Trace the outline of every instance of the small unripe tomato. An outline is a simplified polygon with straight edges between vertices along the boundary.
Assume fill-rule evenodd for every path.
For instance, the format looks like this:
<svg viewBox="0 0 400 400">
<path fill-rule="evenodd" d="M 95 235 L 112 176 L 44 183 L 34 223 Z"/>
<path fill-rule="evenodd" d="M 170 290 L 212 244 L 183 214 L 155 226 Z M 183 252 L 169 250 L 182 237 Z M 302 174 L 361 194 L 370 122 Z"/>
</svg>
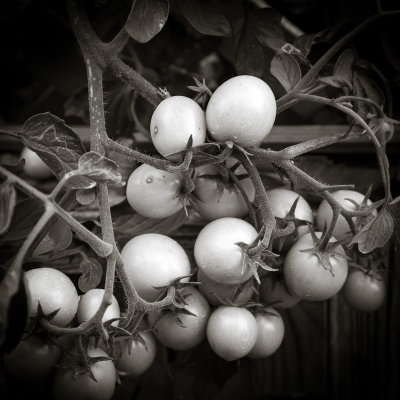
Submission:
<svg viewBox="0 0 400 400">
<path fill-rule="evenodd" d="M 206 138 L 206 131 L 205 114 L 201 107 L 193 100 L 184 96 L 172 96 L 163 100 L 156 108 L 152 116 L 150 124 L 150 132 L 152 141 L 158 152 L 168 159 L 174 159 L 173 154 L 185 149 L 191 135 L 193 140 L 192 147 L 197 146 L 204 143 Z"/>
<path fill-rule="evenodd" d="M 158 169 L 146 164 L 143 164 L 133 171 L 128 180 L 126 190 L 127 201 L 133 209 L 143 216 L 151 218 L 165 218 L 174 214 L 184 207 L 179 197 L 180 191 L 182 184 L 182 175 L 178 173 L 172 173 Z"/>
<path fill-rule="evenodd" d="M 217 141 L 222 142 L 230 140 L 239 145 L 247 147 L 258 147 L 266 136 L 269 134 L 274 123 L 276 115 L 276 107 L 275 96 L 267 83 L 257 77 L 246 75 L 242 75 L 231 78 L 218 87 L 211 97 L 207 106 L 206 113 L 206 119 L 207 127 L 213 139 Z"/>
<path fill-rule="evenodd" d="M 21 156 L 25 161 L 24 169 L 25 174 L 29 177 L 33 179 L 48 179 L 54 176 L 51 169 L 42 160 L 35 152 L 30 149 L 26 147 L 22 151 Z"/>
</svg>

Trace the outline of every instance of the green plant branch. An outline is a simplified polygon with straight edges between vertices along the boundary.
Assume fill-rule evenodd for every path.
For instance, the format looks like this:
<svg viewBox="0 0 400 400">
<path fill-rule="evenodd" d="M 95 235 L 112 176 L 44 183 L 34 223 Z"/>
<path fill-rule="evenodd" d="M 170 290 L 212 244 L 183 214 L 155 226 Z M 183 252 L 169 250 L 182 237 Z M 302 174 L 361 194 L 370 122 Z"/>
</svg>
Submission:
<svg viewBox="0 0 400 400">
<path fill-rule="evenodd" d="M 395 10 L 393 11 L 381 12 L 368 18 L 345 35 L 340 39 L 324 54 L 317 61 L 291 91 L 286 94 L 277 100 L 277 109 L 281 111 L 289 101 L 293 100 L 294 96 L 302 90 L 307 89 L 319 72 L 332 57 L 347 43 L 367 27 L 382 18 L 400 15 L 400 10 Z"/>
</svg>

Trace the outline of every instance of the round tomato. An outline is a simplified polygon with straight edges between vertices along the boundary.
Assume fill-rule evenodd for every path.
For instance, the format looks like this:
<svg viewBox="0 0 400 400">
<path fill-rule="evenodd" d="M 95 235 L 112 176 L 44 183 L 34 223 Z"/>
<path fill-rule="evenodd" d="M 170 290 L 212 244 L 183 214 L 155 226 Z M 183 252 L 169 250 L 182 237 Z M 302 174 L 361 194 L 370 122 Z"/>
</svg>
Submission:
<svg viewBox="0 0 400 400">
<path fill-rule="evenodd" d="M 246 221 L 236 218 L 225 217 L 215 220 L 209 223 L 201 230 L 196 239 L 194 246 L 194 256 L 197 266 L 211 279 L 222 284 L 232 285 L 239 284 L 246 281 L 251 277 L 253 273 L 250 267 L 245 264 L 246 259 L 242 250 L 236 243 L 241 242 L 250 244 L 257 239 L 258 234 L 254 227 Z"/>
<path fill-rule="evenodd" d="M 241 307 L 224 306 L 220 306 L 212 312 L 209 318 L 206 331 L 208 342 L 215 353 L 222 358 L 228 361 L 236 360 L 245 356 L 251 351 L 256 342 L 257 336 L 257 323 L 252 313 L 246 309 Z"/>
<path fill-rule="evenodd" d="M 275 120 L 276 114 L 276 104 L 274 94 L 268 85 L 262 80 L 256 77 L 247 75 L 242 75 L 231 78 L 218 87 L 211 97 L 207 106 L 206 113 L 206 119 L 207 127 L 213 139 L 220 142 L 226 141 L 230 140 L 239 145 L 247 147 L 257 147 L 270 132 Z"/>
<path fill-rule="evenodd" d="M 382 277 L 376 274 L 368 273 L 358 269 L 351 270 L 341 291 L 342 296 L 348 306 L 353 309 L 359 311 L 371 312 L 376 310 L 381 307 L 385 300 L 386 294 L 386 286 Z"/>
<path fill-rule="evenodd" d="M 116 381 L 116 371 L 112 359 L 93 363 L 90 368 L 95 379 L 93 379 L 87 374 L 78 374 L 75 376 L 73 368 L 57 368 L 54 375 L 52 385 L 53 400 L 110 400 L 114 394 Z M 109 357 L 107 353 L 100 348 L 89 347 L 88 352 L 89 357 Z"/>
<path fill-rule="evenodd" d="M 73 283 L 69 277 L 61 271 L 51 268 L 42 267 L 27 271 L 24 275 L 24 280 L 28 303 L 28 313 L 29 317 L 37 317 L 38 306 L 39 302 L 45 315 L 58 311 L 49 321 L 53 324 L 62 327 L 67 326 L 75 316 L 78 307 L 79 297 L 76 289 Z"/>
<path fill-rule="evenodd" d="M 119 352 L 115 362 L 116 367 L 118 370 L 129 374 L 129 377 L 137 377 L 144 373 L 151 365 L 156 357 L 157 345 L 154 336 L 149 331 L 143 331 L 139 333 L 141 339 L 134 337 L 131 342 L 130 340 L 121 342 L 118 345 L 118 350 Z"/>
<path fill-rule="evenodd" d="M 140 296 L 147 301 L 155 301 L 161 292 L 156 288 L 167 285 L 172 281 L 183 276 L 189 276 L 191 272 L 191 268 L 189 259 L 185 251 L 180 244 L 171 238 L 165 235 L 153 233 L 147 233 L 135 237 L 126 243 L 121 252 L 121 256 L 124 262 L 124 267 L 129 278 Z M 182 280 L 184 282 L 189 280 L 189 277 Z"/>
<path fill-rule="evenodd" d="M 260 299 L 266 306 L 272 306 L 275 308 L 287 309 L 295 305 L 300 301 L 299 297 L 293 294 L 289 293 L 287 289 L 284 284 L 283 280 L 272 276 L 269 276 L 262 279 L 259 289 Z"/>
<path fill-rule="evenodd" d="M 214 166 L 209 164 L 196 168 L 196 178 L 194 182 L 195 186 L 194 195 L 194 202 L 198 213 L 206 220 L 213 220 L 224 217 L 244 217 L 248 212 L 248 207 L 241 193 L 232 180 L 224 184 L 218 175 L 218 169 Z M 250 177 L 240 180 L 240 184 L 246 193 L 250 202 L 253 202 L 255 197 L 255 189 Z M 246 171 L 241 164 L 233 171 L 235 175 L 246 174 Z M 234 157 L 229 157 L 225 164 L 228 168 L 233 166 L 237 161 Z M 210 177 L 210 175 L 214 175 L 215 179 Z"/>
<path fill-rule="evenodd" d="M 167 158 L 174 158 L 172 153 L 180 152 L 186 148 L 190 135 L 193 140 L 192 146 L 197 146 L 204 143 L 206 138 L 206 131 L 205 114 L 201 107 L 193 100 L 184 96 L 172 96 L 163 100 L 156 108 L 152 116 L 150 124 L 150 132 L 152 141 L 158 152 Z"/>
<path fill-rule="evenodd" d="M 334 254 L 330 255 L 329 259 L 331 270 L 323 266 L 319 258 L 316 254 L 305 252 L 302 251 L 312 249 L 314 245 L 311 233 L 307 233 L 298 239 L 289 250 L 284 261 L 283 271 L 285 280 L 290 291 L 302 299 L 313 301 L 322 301 L 330 298 L 340 291 L 346 279 L 348 271 L 348 263 L 344 249 L 340 245 L 334 249 Z M 321 237 L 321 232 L 316 232 L 317 237 Z M 334 242 L 335 238 L 331 238 L 329 242 Z"/>
<path fill-rule="evenodd" d="M 53 175 L 52 171 L 42 159 L 38 156 L 36 152 L 33 151 L 26 147 L 24 147 L 21 154 L 21 158 L 25 159 L 24 171 L 27 176 L 33 179 L 48 179 L 54 176 Z"/>
<path fill-rule="evenodd" d="M 257 338 L 255 343 L 248 355 L 251 358 L 264 358 L 273 354 L 280 346 L 283 340 L 285 331 L 284 327 L 284 323 L 279 313 L 274 308 L 266 308 L 263 312 L 257 313 L 255 317 L 257 326 Z"/>
<path fill-rule="evenodd" d="M 354 202 L 359 205 L 363 202 L 365 195 L 361 193 L 351 190 L 340 190 L 331 193 L 335 200 L 345 209 L 351 211 L 355 211 L 357 208 Z M 329 227 L 332 220 L 333 213 L 330 205 L 325 198 L 320 204 L 317 213 L 316 220 L 318 229 L 322 231 L 325 225 Z M 345 218 L 341 215 L 340 215 L 335 226 L 333 234 L 336 239 L 340 240 L 344 240 L 345 243 L 349 243 L 353 236 L 351 229 Z M 353 217 L 353 221 L 357 224 L 360 223 L 364 226 L 371 216 L 375 216 L 378 214 L 377 213 L 376 209 L 372 211 L 372 215 L 362 219 Z M 367 205 L 371 205 L 373 204 L 368 198 Z"/>
<path fill-rule="evenodd" d="M 20 380 L 40 380 L 44 378 L 49 374 L 60 358 L 60 348 L 43 340 L 38 336 L 33 334 L 26 339 L 22 339 L 10 353 L 5 353 L 3 359 L 5 369 L 12 378 Z"/>
<path fill-rule="evenodd" d="M 83 295 L 81 297 L 78 305 L 77 314 L 77 319 L 78 323 L 82 323 L 92 318 L 97 311 L 101 303 L 105 290 L 103 289 L 96 288 L 88 291 Z M 120 317 L 120 308 L 116 298 L 112 295 L 112 303 L 107 308 L 103 316 L 102 321 L 103 323 L 109 320 Z M 111 325 L 118 326 L 118 321 L 114 321 Z"/>
<path fill-rule="evenodd" d="M 178 173 L 172 173 L 157 169 L 147 164 L 143 164 L 133 171 L 128 180 L 126 190 L 127 201 L 133 209 L 142 215 L 151 218 L 164 218 L 174 214 L 184 207 L 179 197 L 181 186 L 182 188 L 182 175 Z"/>
<path fill-rule="evenodd" d="M 185 309 L 194 315 L 187 314 L 179 311 L 179 309 L 173 310 L 171 315 L 165 315 L 160 319 L 160 311 L 150 312 L 148 316 L 150 326 L 154 326 L 154 334 L 159 341 L 165 346 L 175 350 L 187 350 L 199 344 L 205 337 L 207 321 L 210 314 L 210 307 L 204 296 L 196 289 L 189 286 L 180 290 L 180 294 L 184 297 L 186 302 Z"/>
<path fill-rule="evenodd" d="M 247 303 L 251 298 L 254 292 L 253 284 L 249 281 L 238 285 L 227 285 L 221 284 L 211 279 L 200 269 L 197 271 L 197 281 L 201 283 L 198 287 L 199 291 L 203 294 L 210 304 L 217 306 L 232 302 L 239 304 Z"/>
</svg>

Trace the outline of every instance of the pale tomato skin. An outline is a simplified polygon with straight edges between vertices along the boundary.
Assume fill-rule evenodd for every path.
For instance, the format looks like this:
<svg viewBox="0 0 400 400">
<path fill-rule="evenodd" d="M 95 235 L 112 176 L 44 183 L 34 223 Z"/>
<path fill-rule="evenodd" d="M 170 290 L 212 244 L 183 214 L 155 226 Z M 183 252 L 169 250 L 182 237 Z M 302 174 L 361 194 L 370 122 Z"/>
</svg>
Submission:
<svg viewBox="0 0 400 400">
<path fill-rule="evenodd" d="M 88 374 L 80 374 L 75 377 L 72 369 L 64 368 L 57 368 L 53 377 L 52 388 L 53 400 L 110 400 L 114 394 L 117 376 L 113 361 L 111 360 L 99 361 L 91 365 L 91 370 L 96 380 L 93 380 Z M 89 347 L 88 354 L 91 357 L 110 357 L 107 353 L 100 348 Z"/>
<path fill-rule="evenodd" d="M 210 306 L 206 299 L 196 288 L 188 286 L 181 289 L 180 294 L 184 297 L 187 304 L 184 308 L 196 315 L 190 315 L 182 313 L 177 314 L 184 326 L 180 326 L 173 316 L 166 315 L 156 322 L 160 314 L 159 311 L 149 312 L 148 318 L 150 326 L 154 326 L 154 334 L 159 341 L 166 347 L 176 350 L 187 350 L 194 347 L 203 341 L 206 335 L 206 328 L 208 319 L 211 311 Z"/>
<path fill-rule="evenodd" d="M 269 86 L 262 80 L 256 77 L 247 75 L 241 75 L 229 79 L 219 86 L 212 95 L 207 106 L 206 113 L 206 119 L 207 127 L 213 139 L 219 142 L 222 142 L 230 140 L 239 145 L 246 147 L 258 147 L 265 138 L 270 132 L 275 121 L 276 115 L 276 106 L 275 97 Z"/>
<path fill-rule="evenodd" d="M 98 309 L 100 305 L 105 292 L 105 289 L 96 288 L 88 291 L 84 294 L 80 298 L 77 311 L 77 319 L 78 323 L 82 323 L 92 318 Z M 107 308 L 103 316 L 102 321 L 103 323 L 112 319 L 120 317 L 120 308 L 117 299 L 112 295 L 112 302 Z M 118 326 L 119 321 L 114 321 L 111 325 Z"/>
<path fill-rule="evenodd" d="M 53 344 L 48 343 L 33 333 L 32 335 L 25 339 L 21 340 L 13 350 L 9 353 L 4 353 L 3 360 L 5 369 L 10 376 L 15 379 L 26 381 L 40 380 L 48 376 L 60 358 L 60 348 Z"/>
<path fill-rule="evenodd" d="M 332 272 L 322 266 L 317 255 L 303 252 L 301 251 L 315 247 L 310 233 L 307 233 L 298 239 L 289 250 L 284 261 L 283 271 L 285 280 L 290 291 L 296 295 L 301 299 L 312 301 L 321 301 L 329 299 L 339 292 L 343 286 L 346 280 L 348 272 L 348 264 L 343 247 L 339 245 L 334 251 L 342 256 L 333 255 L 329 258 L 332 268 Z M 316 232 L 317 237 L 321 237 L 321 232 Z M 335 242 L 335 239 L 331 237 L 330 242 Z"/>
<path fill-rule="evenodd" d="M 341 190 L 330 193 L 346 210 L 355 211 L 356 209 L 355 205 L 347 199 L 353 199 L 357 204 L 361 204 L 365 196 L 365 195 L 359 192 L 351 190 Z M 318 229 L 322 231 L 325 225 L 329 227 L 332 220 L 333 213 L 330 205 L 325 198 L 321 202 L 317 210 L 316 221 Z M 343 240 L 345 244 L 348 244 L 351 240 L 353 236 L 350 226 L 342 215 L 339 215 L 336 225 L 334 229 L 333 236 L 338 240 Z M 376 216 L 377 214 L 376 208 L 372 212 L 372 216 Z M 371 205 L 373 204 L 368 198 L 367 205 Z M 352 221 L 356 222 L 358 218 L 354 217 Z"/>
<path fill-rule="evenodd" d="M 212 306 L 219 306 L 225 304 L 230 301 L 234 301 L 238 304 L 245 304 L 252 298 L 254 291 L 251 283 L 247 282 L 240 285 L 227 285 L 221 284 L 211 279 L 200 269 L 198 269 L 196 281 L 201 283 L 198 287 L 198 289 Z"/>
<path fill-rule="evenodd" d="M 127 182 L 126 191 L 127 200 L 130 205 L 135 211 L 144 216 L 151 218 L 166 218 L 176 213 L 184 207 L 179 197 L 180 192 L 182 185 L 182 175 L 179 173 L 172 173 L 157 169 L 147 164 L 143 164 L 132 172 Z"/>
<path fill-rule="evenodd" d="M 51 178 L 54 176 L 51 169 L 47 165 L 37 154 L 37 153 L 26 147 L 25 146 L 21 153 L 21 158 L 25 159 L 24 171 L 27 176 L 33 179 L 43 180 Z"/>
<path fill-rule="evenodd" d="M 281 280 L 269 277 L 265 277 L 267 278 L 262 279 L 259 287 L 260 301 L 267 306 L 271 306 L 277 309 L 285 309 L 290 308 L 299 303 L 300 299 L 299 297 L 293 294 L 288 292 Z"/>
<path fill-rule="evenodd" d="M 121 251 L 121 255 L 127 275 L 141 297 L 147 301 L 155 301 L 161 292 L 157 287 L 168 285 L 174 279 L 191 274 L 191 268 L 190 261 L 183 247 L 176 241 L 165 235 L 154 233 L 140 234 L 127 242 Z M 189 277 L 180 280 L 187 283 Z"/>
<path fill-rule="evenodd" d="M 262 358 L 269 357 L 278 350 L 282 343 L 284 338 L 285 329 L 283 320 L 280 314 L 274 308 L 266 308 L 264 312 L 256 314 L 255 318 L 257 326 L 257 337 L 256 342 L 247 356 L 251 358 Z"/>
<path fill-rule="evenodd" d="M 185 149 L 191 135 L 193 140 L 192 146 L 194 147 L 203 144 L 206 139 L 206 129 L 205 114 L 201 107 L 193 100 L 184 96 L 172 96 L 163 100 L 156 108 L 152 116 L 150 124 L 150 131 L 152 142 L 159 153 L 165 157 L 170 159 L 174 159 L 173 154 Z"/>
<path fill-rule="evenodd" d="M 152 333 L 147 331 L 142 331 L 140 334 L 145 343 L 135 339 L 133 339 L 131 344 L 127 341 L 119 342 L 118 349 L 119 353 L 115 361 L 116 368 L 120 371 L 128 373 L 130 377 L 137 377 L 143 374 L 152 364 L 156 356 L 157 350 L 157 343 Z"/>
<path fill-rule="evenodd" d="M 227 361 L 231 361 L 239 359 L 247 355 L 251 350 L 255 344 L 257 339 L 257 323 L 252 313 L 246 309 L 241 307 L 224 306 L 220 306 L 212 312 L 209 318 L 207 326 L 207 339 L 213 351 L 222 358 Z"/>
<path fill-rule="evenodd" d="M 248 280 L 253 274 L 251 269 L 248 265 L 243 268 L 244 254 L 242 250 L 236 243 L 241 242 L 250 244 L 258 238 L 258 233 L 252 225 L 242 219 L 228 217 L 215 220 L 204 226 L 197 236 L 194 246 L 194 256 L 197 266 L 211 279 L 219 283 L 229 285 L 239 284 Z"/>
<path fill-rule="evenodd" d="M 370 275 L 358 269 L 351 270 L 341 291 L 341 294 L 346 304 L 351 308 L 357 311 L 370 312 L 376 311 L 378 309 L 383 305 L 386 297 L 386 285 L 383 279 L 383 277 Z"/>
<path fill-rule="evenodd" d="M 198 167 L 195 172 L 197 176 L 194 181 L 195 186 L 194 195 L 194 200 L 197 212 L 205 219 L 209 221 L 224 217 L 233 217 L 240 218 L 245 216 L 248 212 L 248 207 L 246 202 L 239 190 L 233 183 L 225 184 L 222 193 L 219 193 L 218 184 L 215 180 L 204 177 L 201 175 L 213 175 L 218 174 L 218 169 L 210 164 Z M 255 197 L 255 189 L 253 184 L 251 178 L 246 178 L 239 181 L 242 187 L 246 193 L 249 200 L 252 203 Z M 237 175 L 244 174 L 247 172 L 241 164 L 233 171 Z M 234 165 L 237 160 L 230 156 L 225 163 L 228 168 Z"/>
<path fill-rule="evenodd" d="M 28 302 L 28 317 L 37 317 L 38 303 L 40 302 L 43 312 L 47 315 L 59 309 L 56 315 L 49 321 L 53 324 L 60 327 L 64 327 L 68 326 L 75 316 L 78 307 L 79 297 L 76 289 L 70 278 L 62 272 L 53 268 L 42 267 L 29 270 L 24 275 L 24 281 Z"/>
</svg>

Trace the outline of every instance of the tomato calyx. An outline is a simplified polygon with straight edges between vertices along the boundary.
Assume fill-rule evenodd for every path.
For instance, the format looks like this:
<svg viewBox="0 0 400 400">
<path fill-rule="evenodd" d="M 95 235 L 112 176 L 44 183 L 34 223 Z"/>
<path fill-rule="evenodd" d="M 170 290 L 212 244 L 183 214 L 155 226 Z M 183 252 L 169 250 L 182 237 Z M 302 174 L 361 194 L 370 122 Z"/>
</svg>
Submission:
<svg viewBox="0 0 400 400">
<path fill-rule="evenodd" d="M 322 233 L 321 238 L 318 238 L 310 223 L 309 225 L 311 236 L 313 241 L 314 247 L 307 249 L 303 249 L 299 252 L 315 255 L 317 256 L 323 268 L 328 271 L 334 276 L 333 268 L 331 262 L 331 257 L 339 257 L 344 259 L 349 260 L 349 256 L 334 250 L 343 245 L 343 241 L 337 241 L 331 242 L 327 236 L 328 231 L 325 228 Z"/>
<path fill-rule="evenodd" d="M 204 76 L 202 82 L 200 82 L 196 77 L 193 77 L 193 81 L 194 80 L 196 85 L 191 85 L 187 88 L 197 93 L 194 99 L 198 104 L 200 104 L 203 109 L 204 109 L 209 99 L 212 95 L 212 91 L 210 90 L 206 84 Z"/>
</svg>

